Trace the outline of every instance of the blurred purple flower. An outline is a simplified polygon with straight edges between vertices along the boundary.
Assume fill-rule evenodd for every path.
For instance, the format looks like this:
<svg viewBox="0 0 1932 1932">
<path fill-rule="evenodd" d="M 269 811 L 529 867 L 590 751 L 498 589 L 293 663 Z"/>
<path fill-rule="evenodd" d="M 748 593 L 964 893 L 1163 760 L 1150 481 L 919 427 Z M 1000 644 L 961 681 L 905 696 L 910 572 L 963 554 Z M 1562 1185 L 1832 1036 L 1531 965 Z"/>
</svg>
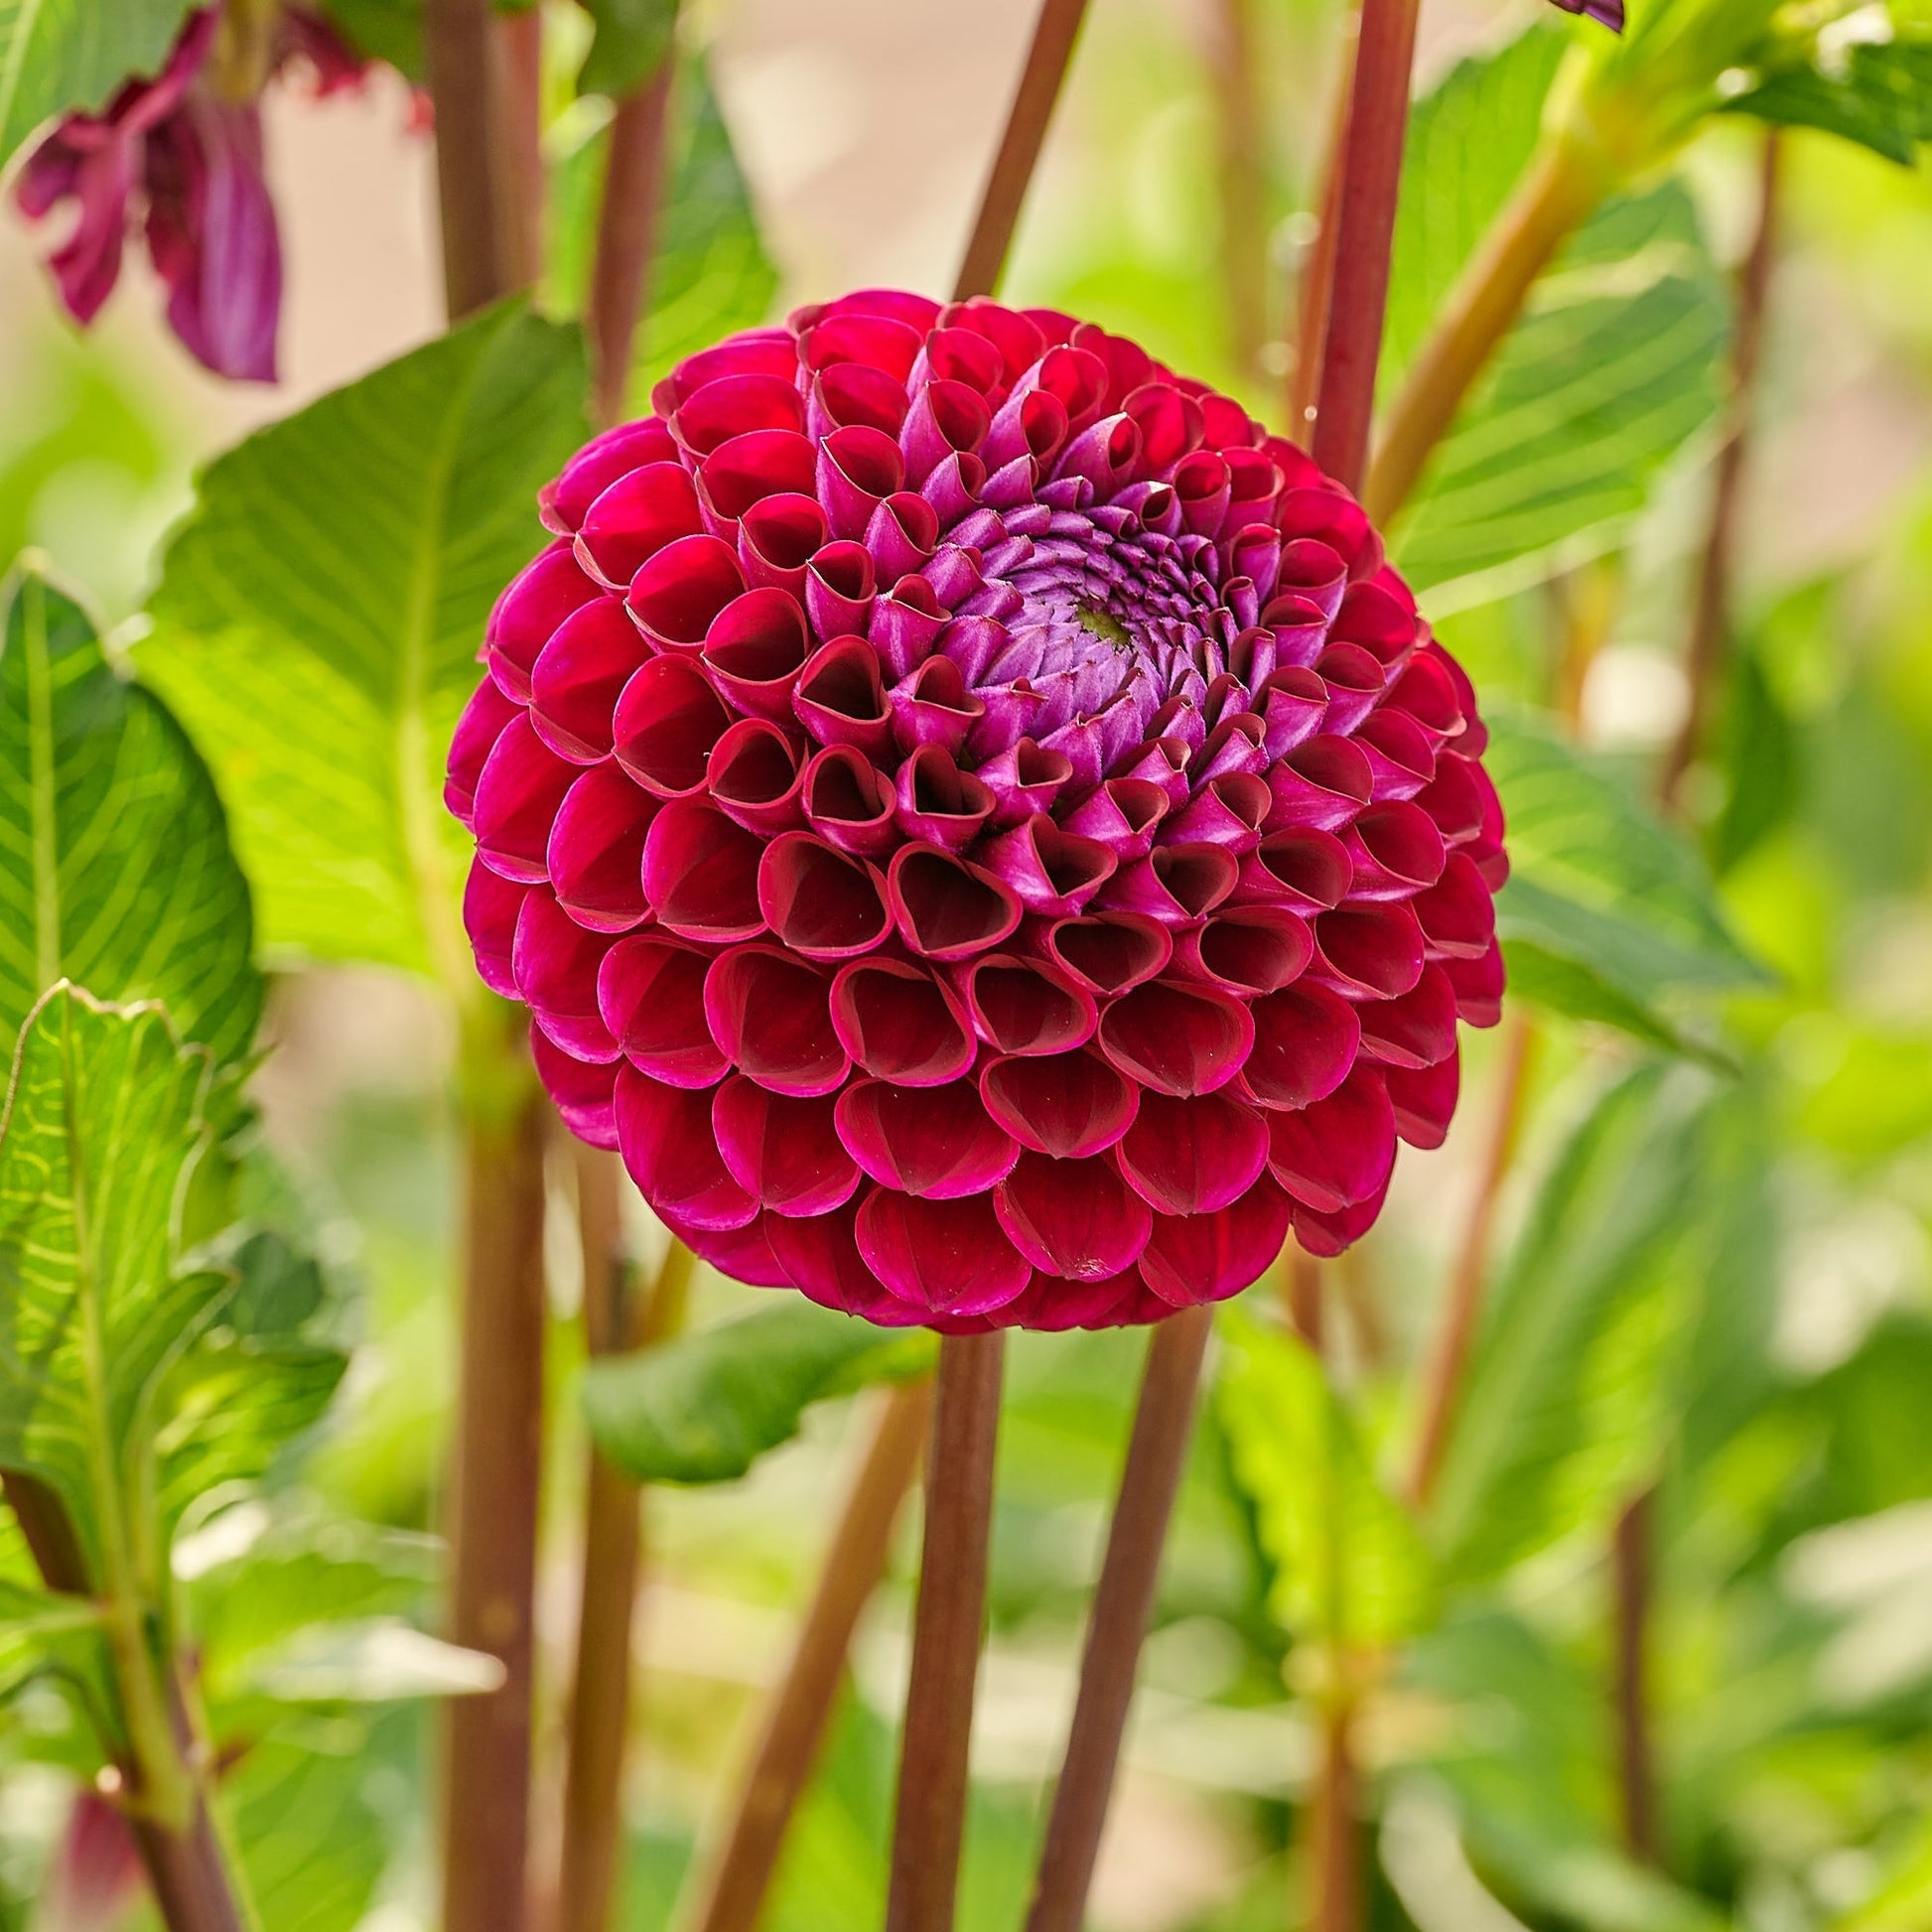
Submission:
<svg viewBox="0 0 1932 1932">
<path fill-rule="evenodd" d="M 71 200 L 78 211 L 74 230 L 48 260 L 63 299 L 78 323 L 90 324 L 116 283 L 128 234 L 140 221 L 154 267 L 169 291 L 169 324 L 194 356 L 218 375 L 273 382 L 283 267 L 275 211 L 264 174 L 259 85 L 298 61 L 310 70 L 318 97 L 360 83 L 368 68 L 319 16 L 292 7 L 280 14 L 254 85 L 220 71 L 221 11 L 209 7 L 192 15 L 163 71 L 153 79 L 130 78 L 101 113 L 67 116 L 29 157 L 16 188 L 16 202 L 29 218 L 41 218 Z"/>
<path fill-rule="evenodd" d="M 1614 33 L 1620 34 L 1624 31 L 1626 19 L 1624 0 L 1552 0 L 1554 4 L 1567 13 L 1588 17 Z"/>
</svg>

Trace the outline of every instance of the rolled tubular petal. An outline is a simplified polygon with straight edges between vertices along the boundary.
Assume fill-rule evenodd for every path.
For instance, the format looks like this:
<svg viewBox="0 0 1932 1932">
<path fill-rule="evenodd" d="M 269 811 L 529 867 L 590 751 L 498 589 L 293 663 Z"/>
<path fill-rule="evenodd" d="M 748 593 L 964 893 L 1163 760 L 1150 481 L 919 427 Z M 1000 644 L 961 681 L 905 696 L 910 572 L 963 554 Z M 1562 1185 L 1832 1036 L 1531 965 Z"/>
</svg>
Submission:
<svg viewBox="0 0 1932 1932">
<path fill-rule="evenodd" d="M 1136 345 L 1063 315 L 867 290 L 688 356 L 655 389 L 656 414 L 597 438 L 540 498 L 551 541 L 498 600 L 483 636 L 484 676 L 454 737 L 445 797 L 477 843 L 463 915 L 485 984 L 530 1006 L 539 1071 L 576 1132 L 620 1150 L 651 1206 L 716 1266 L 886 1325 L 1062 1328 L 1140 1322 L 1246 1288 L 1288 1237 L 1331 1254 L 1373 1223 L 1399 1140 L 1439 1146 L 1457 1098 L 1457 1027 L 1494 1021 L 1504 986 L 1493 899 L 1508 865 L 1473 690 L 1429 630 L 1358 504 L 1234 401 L 1166 370 Z"/>
</svg>

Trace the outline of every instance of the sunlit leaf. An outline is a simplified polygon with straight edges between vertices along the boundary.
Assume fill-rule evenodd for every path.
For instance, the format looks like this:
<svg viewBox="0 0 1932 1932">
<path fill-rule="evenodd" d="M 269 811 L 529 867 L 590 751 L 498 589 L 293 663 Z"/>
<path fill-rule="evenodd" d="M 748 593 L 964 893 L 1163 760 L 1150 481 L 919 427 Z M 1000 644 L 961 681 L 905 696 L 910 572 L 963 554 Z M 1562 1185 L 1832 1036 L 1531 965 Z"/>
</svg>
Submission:
<svg viewBox="0 0 1932 1932">
<path fill-rule="evenodd" d="M 1565 1147 L 1493 1288 L 1489 1314 L 1462 1386 L 1429 1525 L 1452 1581 L 1484 1580 L 1574 1534 L 1605 1523 L 1658 1451 L 1674 1387 L 1669 1369 L 1689 1331 L 1701 1257 L 1695 1238 L 1708 1124 L 1708 1083 L 1698 1075 L 1646 1066 L 1613 1085 Z"/>
<path fill-rule="evenodd" d="M 49 1591 L 0 1578 L 0 1704 L 37 1676 L 51 1670 L 72 1670 L 77 1656 L 90 1674 L 98 1670 L 102 1653 L 98 1606 L 89 1598 Z"/>
<path fill-rule="evenodd" d="M 0 585 L 0 1054 L 9 1054 L 28 1010 L 57 980 L 68 978 L 107 1000 L 162 1000 L 183 1036 L 227 1059 L 247 1049 L 259 1014 L 263 988 L 252 964 L 249 892 L 229 849 L 221 808 L 204 763 L 163 704 L 110 666 L 92 624 L 80 608 L 30 566 Z"/>
<path fill-rule="evenodd" d="M 679 0 L 582 0 L 595 23 L 594 38 L 576 81 L 580 90 L 621 98 L 650 78 L 670 52 Z"/>
<path fill-rule="evenodd" d="M 197 508 L 171 544 L 140 668 L 175 707 L 215 771 L 267 947 L 318 957 L 371 959 L 472 983 L 457 915 L 464 842 L 441 802 L 443 768 L 453 724 L 478 677 L 475 657 L 494 596 L 541 544 L 535 494 L 582 439 L 583 354 L 578 331 L 537 321 L 515 303 L 500 306 L 249 439 L 207 471 Z"/>
<path fill-rule="evenodd" d="M 1427 1626 L 1435 1601 L 1434 1567 L 1406 1510 L 1378 1481 L 1353 1422 L 1331 1393 L 1319 1361 L 1300 1338 L 1262 1325 L 1232 1307 L 1219 1316 L 1227 1355 L 1217 1383 L 1217 1403 L 1235 1474 L 1256 1509 L 1260 1537 L 1276 1569 L 1272 1602 L 1276 1615 L 1297 1635 L 1333 1645 L 1388 1644 Z"/>
<path fill-rule="evenodd" d="M 128 76 L 158 73 L 195 0 L 0 0 L 0 168 L 44 120 L 70 111 L 102 108 Z"/>
<path fill-rule="evenodd" d="M 1918 145 L 1932 138 L 1932 42 L 1903 39 L 1856 42 L 1831 57 L 1768 67 L 1751 87 L 1724 102 L 1725 111 L 1745 114 L 1771 124 L 1814 128 L 1843 137 L 1904 166 L 1912 165 Z"/>
<path fill-rule="evenodd" d="M 279 1648 L 255 1659 L 247 1688 L 281 1703 L 323 1704 L 399 1702 L 418 1699 L 485 1694 L 501 1687 L 505 1675 L 500 1659 L 435 1638 L 394 1617 L 381 1618 L 314 1625 L 295 1634 Z"/>
<path fill-rule="evenodd" d="M 640 1480 L 706 1483 L 742 1476 L 761 1453 L 793 1438 L 809 1405 L 873 1381 L 906 1379 L 931 1365 L 931 1337 L 884 1330 L 788 1297 L 772 1306 L 644 1351 L 593 1362 L 583 1378 L 583 1403 L 597 1446 L 617 1466 Z"/>
</svg>

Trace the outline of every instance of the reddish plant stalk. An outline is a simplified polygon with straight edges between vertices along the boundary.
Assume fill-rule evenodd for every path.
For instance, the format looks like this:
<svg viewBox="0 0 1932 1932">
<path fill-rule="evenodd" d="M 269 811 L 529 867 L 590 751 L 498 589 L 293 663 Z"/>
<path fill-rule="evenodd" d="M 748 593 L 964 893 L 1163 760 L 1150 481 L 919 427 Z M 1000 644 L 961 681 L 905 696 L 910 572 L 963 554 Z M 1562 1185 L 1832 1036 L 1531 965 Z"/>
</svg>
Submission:
<svg viewBox="0 0 1932 1932">
<path fill-rule="evenodd" d="M 1287 1269 L 1284 1281 L 1284 1308 L 1293 1328 L 1310 1347 L 1319 1354 L 1323 1343 L 1323 1288 L 1321 1263 L 1291 1238 L 1287 1254 Z"/>
<path fill-rule="evenodd" d="M 1648 1621 L 1652 1492 L 1646 1491 L 1633 1498 L 1620 1513 L 1613 1532 L 1612 1569 L 1614 1599 L 1614 1698 L 1618 1782 L 1625 1845 L 1632 1859 L 1643 1863 L 1655 1863 L 1654 1789 L 1648 1671 Z"/>
<path fill-rule="evenodd" d="M 1290 434 L 1306 444 L 1313 417 L 1319 386 L 1337 247 L 1337 232 L 1342 151 L 1346 142 L 1356 48 L 1360 27 L 1360 9 L 1351 6 L 1343 18 L 1338 72 L 1316 182 L 1317 224 L 1302 267 L 1297 312 L 1296 353 L 1288 384 L 1288 425 Z"/>
<path fill-rule="evenodd" d="M 1768 291 L 1776 246 L 1781 141 L 1776 128 L 1766 130 L 1761 155 L 1757 219 L 1750 244 L 1740 269 L 1732 358 L 1732 376 L 1723 440 L 1716 461 L 1711 515 L 1699 570 L 1686 661 L 1689 696 L 1683 722 L 1665 758 L 1659 780 L 1659 796 L 1666 811 L 1679 810 L 1681 785 L 1702 745 L 1715 687 L 1724 668 L 1729 634 L 1732 573 L 1749 432 L 1762 353 Z"/>
<path fill-rule="evenodd" d="M 998 284 L 1011 244 L 1013 234 L 1070 60 L 1085 10 L 1085 0 L 1043 0 L 1003 137 L 991 170 L 955 285 L 954 300 L 991 294 Z"/>
<path fill-rule="evenodd" d="M 986 1605 L 995 1457 L 1005 1349 L 1004 1332 L 940 1337 L 931 1443 L 928 1455 L 921 1564 L 897 1785 L 886 1932 L 952 1932 L 968 1791 L 970 1731 Z"/>
<path fill-rule="evenodd" d="M 543 8 L 538 4 L 495 16 L 498 72 L 501 86 L 504 179 L 501 211 L 504 262 L 511 286 L 527 286 L 538 280 L 543 263 L 546 176 L 542 148 L 542 52 Z"/>
<path fill-rule="evenodd" d="M 696 1910 L 685 1922 L 697 1932 L 755 1932 L 794 1809 L 810 1777 L 844 1673 L 854 1630 L 889 1557 L 894 1533 L 926 1437 L 932 1402 L 932 1382 L 923 1378 L 887 1393 L 854 1478 L 786 1667 L 765 1709 L 750 1766 L 741 1779 L 729 1824 L 706 1855 L 695 1882 Z"/>
<path fill-rule="evenodd" d="M 1419 0 L 1363 0 L 1341 158 L 1334 226 L 1336 241 L 1311 451 L 1323 470 L 1349 487 L 1359 489 L 1366 461 L 1407 121 Z"/>
<path fill-rule="evenodd" d="M 586 317 L 592 364 L 592 412 L 600 428 L 615 423 L 622 416 L 636 329 L 644 307 L 663 195 L 664 137 L 676 61 L 668 52 L 653 76 L 618 103 L 610 127 L 606 173 Z"/>
<path fill-rule="evenodd" d="M 1419 1510 L 1428 1506 L 1457 1409 L 1462 1379 L 1481 1310 L 1493 1238 L 1497 1200 L 1514 1157 L 1535 1041 L 1534 1026 L 1520 1009 L 1512 1008 L 1504 1033 L 1497 1087 L 1470 1213 L 1449 1280 L 1443 1320 L 1424 1373 L 1422 1413 L 1408 1487 L 1411 1504 Z"/>
<path fill-rule="evenodd" d="M 1352 1700 L 1340 1696 L 1324 1704 L 1320 1716 L 1320 1755 L 1310 1823 L 1309 1845 L 1311 1859 L 1309 1917 L 1311 1932 L 1360 1932 L 1364 1923 L 1358 1783 L 1353 1734 L 1356 1714 Z"/>
<path fill-rule="evenodd" d="M 1146 1365 L 1103 1566 L 1093 1598 L 1076 1705 L 1037 1871 L 1026 1932 L 1080 1932 L 1126 1725 L 1140 1653 L 1153 1609 L 1162 1551 L 1191 1437 L 1201 1368 L 1212 1323 L 1211 1310 L 1204 1306 L 1178 1311 L 1156 1326 L 1149 1340 Z"/>
<path fill-rule="evenodd" d="M 494 35 L 489 0 L 423 0 L 424 60 L 436 121 L 439 205 L 447 311 L 453 322 L 506 293 L 517 281 L 510 253 L 511 232 L 503 212 L 510 190 L 507 144 L 497 137 L 503 113 L 500 50 Z"/>
<path fill-rule="evenodd" d="M 1210 27 L 1210 67 L 1217 102 L 1218 166 L 1221 211 L 1220 251 L 1227 311 L 1228 343 L 1232 360 L 1246 377 L 1256 373 L 1267 331 L 1265 165 L 1257 73 L 1253 0 L 1218 0 Z"/>
<path fill-rule="evenodd" d="M 567 1749 L 560 1859 L 555 1888 L 557 1932 L 603 1932 L 609 1926 L 623 1843 L 622 1793 L 631 1702 L 631 1627 L 642 1558 L 640 1486 L 611 1465 L 594 1448 L 588 1452 L 582 1583 Z M 637 1295 L 623 1248 L 621 1220 L 621 1168 L 615 1153 L 575 1145 L 580 1238 L 585 1263 L 584 1311 L 587 1345 L 593 1357 L 654 1345 L 681 1326 L 693 1265 L 691 1252 L 675 1240 L 668 1247 L 648 1293 Z"/>
<path fill-rule="evenodd" d="M 535 1556 L 541 1463 L 544 1304 L 543 1256 L 544 1151 L 549 1111 L 528 1065 L 505 1044 L 497 1049 L 511 1062 L 497 1071 L 511 1091 L 472 1105 L 468 1122 L 462 1331 L 453 1468 L 451 1641 L 497 1657 L 505 1672 L 503 1686 L 489 1694 L 452 1700 L 447 1711 L 443 1868 L 444 1932 L 523 1932 L 528 1913 L 527 1891 Z"/>
</svg>

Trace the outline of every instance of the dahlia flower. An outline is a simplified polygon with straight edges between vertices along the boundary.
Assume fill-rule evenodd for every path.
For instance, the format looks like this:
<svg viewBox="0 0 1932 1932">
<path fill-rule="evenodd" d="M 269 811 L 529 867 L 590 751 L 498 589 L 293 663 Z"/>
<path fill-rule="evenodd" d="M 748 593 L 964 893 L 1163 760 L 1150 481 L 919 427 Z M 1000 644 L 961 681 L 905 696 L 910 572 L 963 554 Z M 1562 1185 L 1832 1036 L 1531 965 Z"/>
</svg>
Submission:
<svg viewBox="0 0 1932 1932">
<path fill-rule="evenodd" d="M 283 271 L 275 212 L 263 173 L 260 90 L 267 78 L 297 61 L 307 68 L 318 96 L 359 83 L 367 68 L 318 15 L 308 12 L 204 9 L 191 16 L 159 76 L 129 79 L 100 114 L 70 113 L 43 140 L 24 165 L 14 195 L 23 212 L 37 220 L 69 201 L 77 207 L 74 229 L 48 261 L 68 311 L 83 326 L 92 321 L 118 280 L 125 244 L 139 209 L 151 260 L 168 293 L 168 323 L 193 355 L 217 375 L 272 382 Z M 266 21 L 266 37 L 252 45 L 250 30 Z"/>
<path fill-rule="evenodd" d="M 659 1216 L 723 1271 L 891 1324 L 1059 1327 L 1140 1322 L 1249 1286 L 1294 1231 L 1309 1249 L 1333 1255 L 1376 1219 L 1400 1139 L 1439 1145 L 1457 1093 L 1457 1021 L 1493 1023 L 1503 985 L 1491 897 L 1505 871 L 1500 816 L 1469 682 L 1431 634 L 1355 500 L 1228 398 L 1166 370 L 1132 343 L 1051 312 L 871 291 L 810 308 L 686 359 L 655 390 L 653 414 L 595 438 L 541 496 L 552 541 L 496 603 L 480 655 L 487 671 L 454 737 L 447 801 L 477 840 L 465 917 L 483 981 L 531 1009 L 536 1065 L 570 1127 L 621 1158 Z"/>
</svg>

